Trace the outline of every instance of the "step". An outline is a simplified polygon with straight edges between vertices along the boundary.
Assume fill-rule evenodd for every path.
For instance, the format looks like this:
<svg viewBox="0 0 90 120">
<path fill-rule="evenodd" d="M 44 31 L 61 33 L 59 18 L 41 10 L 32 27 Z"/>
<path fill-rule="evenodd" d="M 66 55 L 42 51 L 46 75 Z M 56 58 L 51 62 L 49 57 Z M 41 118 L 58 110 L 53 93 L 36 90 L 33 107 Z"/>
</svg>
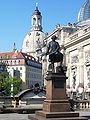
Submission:
<svg viewBox="0 0 90 120">
<path fill-rule="evenodd" d="M 47 118 L 39 116 L 38 116 L 34 114 L 35 115 L 28 115 L 28 119 L 33 120 L 88 120 L 88 118 L 84 117 L 72 117 L 60 118 Z"/>
</svg>

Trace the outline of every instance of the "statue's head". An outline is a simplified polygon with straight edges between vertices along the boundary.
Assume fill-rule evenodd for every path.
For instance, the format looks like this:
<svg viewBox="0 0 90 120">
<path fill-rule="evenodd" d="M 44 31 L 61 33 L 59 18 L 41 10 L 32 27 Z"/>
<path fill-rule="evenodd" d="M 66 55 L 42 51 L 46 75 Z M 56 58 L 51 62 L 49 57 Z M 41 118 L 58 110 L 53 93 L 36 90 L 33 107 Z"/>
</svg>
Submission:
<svg viewBox="0 0 90 120">
<path fill-rule="evenodd" d="M 50 38 L 54 41 L 57 39 L 56 35 L 54 35 Z"/>
</svg>

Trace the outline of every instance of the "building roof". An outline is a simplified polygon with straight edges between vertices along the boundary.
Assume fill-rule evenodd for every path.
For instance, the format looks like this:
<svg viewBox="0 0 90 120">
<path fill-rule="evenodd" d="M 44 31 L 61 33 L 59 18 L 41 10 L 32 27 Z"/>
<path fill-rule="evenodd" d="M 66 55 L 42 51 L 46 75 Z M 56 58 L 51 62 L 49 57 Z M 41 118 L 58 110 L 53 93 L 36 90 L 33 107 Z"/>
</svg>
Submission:
<svg viewBox="0 0 90 120">
<path fill-rule="evenodd" d="M 15 61 L 17 61 L 18 62 L 18 65 L 21 65 L 22 64 L 22 65 L 25 64 L 29 66 L 37 67 L 37 68 L 40 68 L 41 70 L 42 66 L 41 63 L 39 63 L 38 61 L 36 61 L 36 59 L 32 56 L 26 53 L 23 53 L 23 52 L 18 52 L 18 51 L 15 51 L 15 52 L 4 52 L 4 53 L 0 53 L 0 61 L 5 62 L 9 66 L 10 65 L 11 66 L 11 65 L 17 65 Z M 14 60 L 14 63 L 10 62 L 9 61 L 13 61 Z M 10 60 L 8 61 L 8 60 Z"/>
<path fill-rule="evenodd" d="M 38 9 L 38 8 L 37 6 L 33 13 L 33 15 L 41 15 L 41 13 Z"/>
<path fill-rule="evenodd" d="M 90 0 L 86 0 L 86 1 L 82 7 L 80 9 L 78 15 L 78 22 L 87 21 L 85 20 L 90 20 Z"/>
<path fill-rule="evenodd" d="M 20 52 L 16 51 L 14 52 L 6 52 L 0 53 L 0 59 L 4 60 L 2 59 L 6 60 L 4 59 L 16 59 L 14 58 L 19 59 L 21 59 L 28 58 L 26 59 L 30 58 L 34 60 L 36 59 L 32 56 L 25 53 Z"/>
</svg>

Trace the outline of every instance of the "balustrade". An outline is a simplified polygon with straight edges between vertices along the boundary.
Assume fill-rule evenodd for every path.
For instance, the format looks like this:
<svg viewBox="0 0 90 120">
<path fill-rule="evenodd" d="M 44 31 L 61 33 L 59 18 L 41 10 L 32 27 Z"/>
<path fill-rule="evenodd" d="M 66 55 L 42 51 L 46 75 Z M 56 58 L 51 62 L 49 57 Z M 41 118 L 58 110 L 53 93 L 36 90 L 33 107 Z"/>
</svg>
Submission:
<svg viewBox="0 0 90 120">
<path fill-rule="evenodd" d="M 78 109 L 79 110 L 85 110 L 83 111 L 88 110 L 90 110 L 90 101 L 86 100 L 81 100 L 79 101 L 75 101 L 76 104 L 74 105 L 76 110 Z"/>
</svg>

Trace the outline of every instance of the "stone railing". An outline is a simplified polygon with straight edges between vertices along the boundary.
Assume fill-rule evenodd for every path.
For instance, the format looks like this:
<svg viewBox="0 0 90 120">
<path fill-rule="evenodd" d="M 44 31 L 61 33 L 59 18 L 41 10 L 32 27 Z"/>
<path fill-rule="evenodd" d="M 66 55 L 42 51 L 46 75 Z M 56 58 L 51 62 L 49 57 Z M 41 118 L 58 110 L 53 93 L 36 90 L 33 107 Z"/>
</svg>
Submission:
<svg viewBox="0 0 90 120">
<path fill-rule="evenodd" d="M 85 110 L 83 111 L 87 110 L 90 110 L 90 101 L 88 100 L 75 100 L 74 103 L 74 109 L 77 110 L 77 109 L 80 110 Z"/>
<path fill-rule="evenodd" d="M 22 107 L 26 106 L 27 101 L 23 101 L 19 100 L 19 106 Z"/>
<path fill-rule="evenodd" d="M 86 100 L 82 100 L 81 102 L 80 100 L 80 109 L 85 110 L 90 110 L 90 101 Z"/>
</svg>

